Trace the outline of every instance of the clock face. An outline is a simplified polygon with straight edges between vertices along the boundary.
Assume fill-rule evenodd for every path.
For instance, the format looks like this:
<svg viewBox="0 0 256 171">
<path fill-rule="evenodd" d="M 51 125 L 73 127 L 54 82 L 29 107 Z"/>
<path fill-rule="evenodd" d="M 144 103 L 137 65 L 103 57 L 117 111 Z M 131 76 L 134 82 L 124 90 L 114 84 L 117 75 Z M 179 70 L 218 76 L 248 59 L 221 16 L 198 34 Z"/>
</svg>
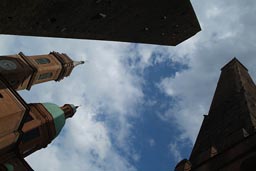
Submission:
<svg viewBox="0 0 256 171">
<path fill-rule="evenodd" d="M 8 60 L 0 60 L 0 68 L 4 69 L 5 70 L 14 70 L 17 68 L 17 64 L 16 66 L 15 62 Z"/>
</svg>

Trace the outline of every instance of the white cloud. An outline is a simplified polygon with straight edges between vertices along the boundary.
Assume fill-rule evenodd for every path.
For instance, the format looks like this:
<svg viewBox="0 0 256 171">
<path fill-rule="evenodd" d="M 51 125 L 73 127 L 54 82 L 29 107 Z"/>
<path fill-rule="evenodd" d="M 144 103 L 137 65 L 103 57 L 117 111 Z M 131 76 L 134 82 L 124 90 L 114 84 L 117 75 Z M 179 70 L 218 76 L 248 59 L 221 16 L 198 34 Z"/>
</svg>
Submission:
<svg viewBox="0 0 256 171">
<path fill-rule="evenodd" d="M 150 139 L 149 140 L 149 144 L 151 147 L 155 146 L 156 143 L 154 139 L 152 138 Z"/>
<path fill-rule="evenodd" d="M 221 12 L 219 8 L 215 6 L 213 6 L 208 10 L 206 11 L 206 15 L 208 19 L 210 19 L 216 17 L 221 14 Z"/>
<path fill-rule="evenodd" d="M 10 48 L 15 42 L 13 38 L 13 36 L 1 36 L 0 43 L 0 48 L 1 50 L 0 55 L 5 55 L 9 53 L 10 53 Z M 13 52 L 15 53 L 11 53 L 11 54 L 15 54 L 18 52 Z"/>
<path fill-rule="evenodd" d="M 138 162 L 140 161 L 141 156 L 138 154 L 136 153 L 135 152 L 132 156 L 133 161 Z"/>
<path fill-rule="evenodd" d="M 168 146 L 170 152 L 173 157 L 174 157 L 175 161 L 176 162 L 180 161 L 182 158 L 182 157 L 179 151 L 178 147 L 176 143 L 170 143 Z"/>
</svg>

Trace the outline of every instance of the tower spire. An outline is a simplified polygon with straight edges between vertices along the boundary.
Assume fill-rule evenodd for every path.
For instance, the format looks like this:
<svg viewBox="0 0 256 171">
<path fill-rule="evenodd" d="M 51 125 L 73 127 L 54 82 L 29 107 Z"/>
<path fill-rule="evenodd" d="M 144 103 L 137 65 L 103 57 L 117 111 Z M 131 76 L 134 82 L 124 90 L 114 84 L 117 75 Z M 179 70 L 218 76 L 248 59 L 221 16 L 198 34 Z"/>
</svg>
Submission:
<svg viewBox="0 0 256 171">
<path fill-rule="evenodd" d="M 77 66 L 85 63 L 85 61 L 73 61 L 73 66 L 76 67 Z"/>
</svg>

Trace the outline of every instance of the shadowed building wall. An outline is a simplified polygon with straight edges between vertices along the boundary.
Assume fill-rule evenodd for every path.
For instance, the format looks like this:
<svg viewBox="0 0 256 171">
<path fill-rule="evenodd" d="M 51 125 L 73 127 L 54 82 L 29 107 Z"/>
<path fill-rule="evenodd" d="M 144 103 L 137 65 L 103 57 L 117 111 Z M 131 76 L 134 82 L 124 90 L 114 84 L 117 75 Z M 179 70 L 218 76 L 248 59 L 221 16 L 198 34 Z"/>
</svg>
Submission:
<svg viewBox="0 0 256 171">
<path fill-rule="evenodd" d="M 245 66 L 239 62 L 236 58 L 235 58 L 221 69 L 221 74 L 218 83 L 208 115 L 205 115 L 202 125 L 197 138 L 191 154 L 189 160 L 185 159 L 178 163 L 174 171 L 244 171 L 255 170 L 256 148 L 256 136 L 255 132 L 256 128 L 256 87 Z"/>
<path fill-rule="evenodd" d="M 25 0 L 17 0 L 13 1 L 7 0 L 2 0 L 0 4 L 0 34 L 28 35 L 35 36 L 60 37 L 67 38 L 92 39 L 144 43 L 166 45 L 176 45 L 196 34 L 201 29 L 191 4 L 189 0 L 121 0 L 76 0 L 72 1 L 68 0 Z"/>
</svg>

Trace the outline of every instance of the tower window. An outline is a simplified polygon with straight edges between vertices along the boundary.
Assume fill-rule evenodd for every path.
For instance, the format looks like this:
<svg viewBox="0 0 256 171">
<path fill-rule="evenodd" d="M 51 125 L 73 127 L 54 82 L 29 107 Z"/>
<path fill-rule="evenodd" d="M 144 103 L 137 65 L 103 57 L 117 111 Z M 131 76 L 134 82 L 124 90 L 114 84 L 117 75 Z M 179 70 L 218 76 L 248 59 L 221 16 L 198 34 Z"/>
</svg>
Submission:
<svg viewBox="0 0 256 171">
<path fill-rule="evenodd" d="M 40 74 L 38 80 L 40 80 L 50 78 L 52 77 L 52 73 L 51 72 L 49 73 Z"/>
<path fill-rule="evenodd" d="M 39 64 L 46 64 L 50 63 L 50 60 L 47 58 L 38 58 L 40 59 L 35 59 L 35 61 Z"/>
<path fill-rule="evenodd" d="M 24 143 L 34 139 L 40 136 L 40 133 L 38 128 L 36 129 L 31 130 L 28 132 L 24 133 L 24 135 L 22 137 L 22 142 Z"/>
</svg>

